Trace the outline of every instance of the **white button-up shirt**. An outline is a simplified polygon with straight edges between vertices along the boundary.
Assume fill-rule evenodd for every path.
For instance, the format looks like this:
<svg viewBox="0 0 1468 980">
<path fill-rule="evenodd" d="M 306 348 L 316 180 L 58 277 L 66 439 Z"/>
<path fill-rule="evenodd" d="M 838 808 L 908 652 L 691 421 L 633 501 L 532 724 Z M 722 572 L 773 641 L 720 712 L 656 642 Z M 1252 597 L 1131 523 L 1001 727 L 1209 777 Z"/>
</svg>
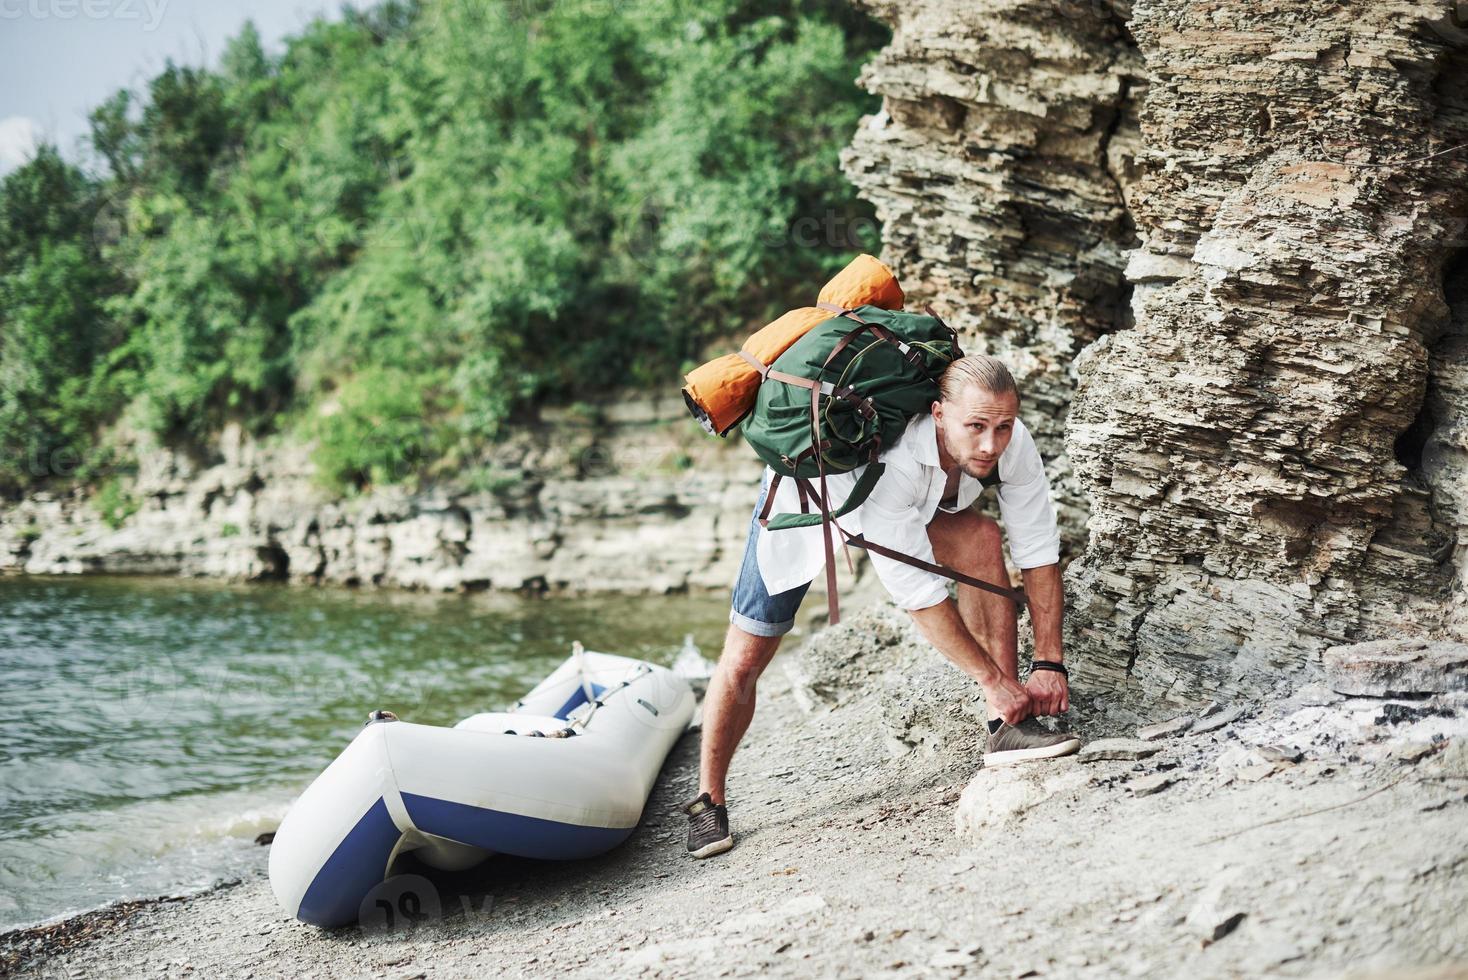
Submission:
<svg viewBox="0 0 1468 980">
<path fill-rule="evenodd" d="M 928 562 L 936 561 L 926 529 L 940 507 L 947 476 L 939 464 L 936 424 L 930 413 L 915 415 L 896 444 L 881 453 L 886 468 L 866 502 L 838 521 L 847 532 Z M 1043 462 L 1028 429 L 1016 418 L 1009 444 L 997 461 L 999 506 L 1013 563 L 1022 570 L 1059 562 L 1059 533 Z M 773 595 L 812 581 L 825 565 L 820 526 L 774 530 L 759 528 L 757 561 L 768 592 Z M 868 551 L 876 574 L 901 609 L 922 609 L 936 604 L 948 597 L 945 577 Z M 866 465 L 848 472 L 828 475 L 826 481 L 833 511 L 839 508 Z M 776 490 L 771 515 L 801 511 L 795 481 L 782 478 Z M 960 472 L 955 507 L 942 509 L 951 513 L 969 507 L 984 489 L 980 480 Z M 833 526 L 830 534 L 836 552 L 843 546 L 840 535 Z M 766 480 L 774 476 L 767 466 Z"/>
</svg>

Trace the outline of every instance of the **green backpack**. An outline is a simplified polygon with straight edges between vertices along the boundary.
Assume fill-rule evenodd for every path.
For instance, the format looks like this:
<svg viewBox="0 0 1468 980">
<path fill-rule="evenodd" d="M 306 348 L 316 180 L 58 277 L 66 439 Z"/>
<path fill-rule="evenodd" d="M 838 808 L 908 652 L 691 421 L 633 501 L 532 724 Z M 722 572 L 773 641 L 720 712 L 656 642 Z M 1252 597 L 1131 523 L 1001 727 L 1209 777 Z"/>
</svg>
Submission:
<svg viewBox="0 0 1468 980">
<path fill-rule="evenodd" d="M 851 310 L 821 303 L 836 315 L 812 328 L 768 366 L 744 350 L 738 353 L 762 374 L 755 405 L 740 426 L 745 439 L 775 474 L 758 520 L 771 531 L 822 524 L 825 534 L 827 586 L 832 625 L 839 622 L 830 524 L 865 502 L 886 467 L 878 458 L 883 448 L 894 444 L 913 416 L 927 411 L 939 396 L 938 379 L 949 363 L 963 355 L 956 333 L 928 307 L 925 315 L 864 305 Z M 927 563 L 849 534 L 837 525 L 843 541 L 1020 601 L 1018 591 L 985 583 L 944 566 Z M 863 464 L 868 464 L 839 509 L 827 508 L 826 474 L 852 471 Z M 776 489 L 781 478 L 795 479 L 804 512 L 770 516 Z M 982 480 L 987 486 L 997 482 L 997 473 Z"/>
</svg>

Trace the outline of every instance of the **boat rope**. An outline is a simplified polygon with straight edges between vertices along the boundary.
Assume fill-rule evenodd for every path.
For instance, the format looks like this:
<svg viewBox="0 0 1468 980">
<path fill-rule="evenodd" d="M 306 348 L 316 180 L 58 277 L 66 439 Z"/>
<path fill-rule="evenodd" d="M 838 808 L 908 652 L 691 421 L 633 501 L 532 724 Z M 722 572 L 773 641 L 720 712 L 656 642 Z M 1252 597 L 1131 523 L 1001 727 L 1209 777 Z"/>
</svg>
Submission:
<svg viewBox="0 0 1468 980">
<path fill-rule="evenodd" d="M 573 641 L 572 652 L 576 668 L 580 678 L 582 690 L 586 700 L 590 701 L 596 699 L 585 667 L 584 658 L 584 648 L 580 641 Z"/>
<path fill-rule="evenodd" d="M 652 668 L 645 663 L 639 665 L 636 671 L 618 685 L 604 692 L 598 697 L 590 700 L 591 707 L 581 716 L 571 721 L 571 728 L 579 727 L 584 731 L 587 724 L 599 708 L 603 706 L 606 700 L 623 690 L 641 677 L 651 672 Z"/>
<path fill-rule="evenodd" d="M 639 665 L 634 673 L 615 686 L 602 692 L 600 696 L 593 696 L 587 689 L 589 681 L 585 673 L 581 674 L 583 690 L 587 695 L 587 700 L 581 707 L 587 708 L 582 714 L 569 720 L 568 726 L 551 733 L 538 730 L 522 733 L 527 737 L 564 738 L 582 734 L 588 722 L 610 697 L 620 692 L 643 676 L 652 672 L 652 667 L 644 663 Z M 580 663 L 581 645 L 578 641 L 572 648 Z M 505 729 L 504 734 L 518 735 L 523 734 L 513 729 Z"/>
</svg>

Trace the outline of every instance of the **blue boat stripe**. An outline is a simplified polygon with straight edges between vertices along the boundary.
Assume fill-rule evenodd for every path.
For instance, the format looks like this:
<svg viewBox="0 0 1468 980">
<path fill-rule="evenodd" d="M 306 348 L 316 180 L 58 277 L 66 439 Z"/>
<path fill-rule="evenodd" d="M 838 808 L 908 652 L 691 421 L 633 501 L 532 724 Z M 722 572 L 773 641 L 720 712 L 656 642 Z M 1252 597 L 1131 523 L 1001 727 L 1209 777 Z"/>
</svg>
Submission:
<svg viewBox="0 0 1468 980">
<path fill-rule="evenodd" d="M 557 718 L 566 719 L 571 711 L 588 701 L 583 687 L 578 685 L 568 699 L 553 715 Z M 606 690 L 604 686 L 591 682 L 592 697 L 598 697 Z"/>
<path fill-rule="evenodd" d="M 394 823 L 383 799 L 379 798 L 343 839 L 315 876 L 302 899 L 296 914 L 303 921 L 325 928 L 332 928 L 357 921 L 361 900 L 386 877 L 388 861 L 402 834 Z"/>
<path fill-rule="evenodd" d="M 628 837 L 634 828 L 605 828 L 589 827 L 438 799 L 404 792 L 402 798 L 416 830 L 497 852 L 538 859 L 576 859 L 597 855 L 619 844 Z"/>
</svg>

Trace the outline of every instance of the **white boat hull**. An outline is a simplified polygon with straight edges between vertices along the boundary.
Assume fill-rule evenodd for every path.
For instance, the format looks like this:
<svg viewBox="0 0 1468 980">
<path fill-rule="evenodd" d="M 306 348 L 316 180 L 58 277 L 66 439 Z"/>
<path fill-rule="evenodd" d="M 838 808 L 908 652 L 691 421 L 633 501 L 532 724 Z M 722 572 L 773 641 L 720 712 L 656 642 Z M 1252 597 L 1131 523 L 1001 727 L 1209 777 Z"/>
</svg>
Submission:
<svg viewBox="0 0 1468 980">
<path fill-rule="evenodd" d="M 397 856 L 412 850 L 428 865 L 446 869 L 467 868 L 495 852 L 556 861 L 594 856 L 618 845 L 635 829 L 666 756 L 693 719 L 696 697 L 687 682 L 665 668 L 627 657 L 590 652 L 572 656 L 507 712 L 477 714 L 449 728 L 391 720 L 371 721 L 293 804 L 275 835 L 269 862 L 272 889 L 283 908 L 303 921 L 328 928 L 358 921 L 369 893 L 387 877 Z M 553 737 L 570 728 L 576 735 Z"/>
</svg>

